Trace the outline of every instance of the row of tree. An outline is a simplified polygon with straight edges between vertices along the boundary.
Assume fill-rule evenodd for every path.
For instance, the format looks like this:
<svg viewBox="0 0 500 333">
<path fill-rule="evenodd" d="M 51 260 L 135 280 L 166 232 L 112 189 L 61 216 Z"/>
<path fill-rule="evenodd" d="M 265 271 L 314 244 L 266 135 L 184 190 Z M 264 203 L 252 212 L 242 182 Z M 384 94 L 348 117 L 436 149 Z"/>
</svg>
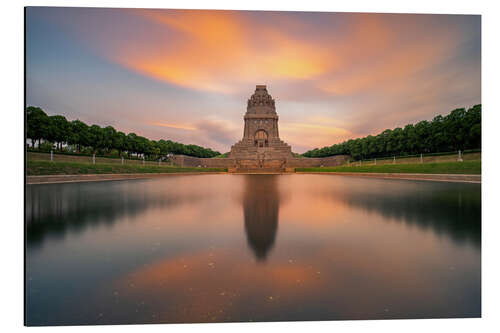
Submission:
<svg viewBox="0 0 500 333">
<path fill-rule="evenodd" d="M 148 159 L 154 159 L 171 154 L 181 154 L 198 157 L 213 157 L 219 155 L 219 152 L 206 148 L 195 145 L 187 145 L 169 140 L 151 140 L 133 133 L 126 134 L 122 132 L 115 130 L 111 125 L 103 128 L 97 125 L 90 126 L 79 120 L 68 121 L 65 117 L 60 115 L 48 116 L 41 108 L 31 106 L 27 108 L 27 138 L 31 139 L 32 149 L 37 141 L 40 148 L 42 141 L 56 144 L 56 149 L 63 150 L 64 146 L 70 146 L 75 147 L 76 152 L 89 151 L 105 155 L 110 154 L 113 150 L 119 156 L 127 155 L 128 157 L 141 155 Z"/>
<path fill-rule="evenodd" d="M 345 154 L 351 155 L 355 160 L 391 156 L 400 156 L 424 153 L 432 153 L 481 148 L 481 103 L 467 110 L 464 108 L 456 109 L 446 116 L 437 115 L 432 121 L 421 121 L 416 124 L 410 124 L 402 128 L 388 129 L 375 136 L 370 135 L 366 137 L 348 140 L 338 144 L 308 151 L 302 155 L 308 157 L 322 157 Z"/>
</svg>

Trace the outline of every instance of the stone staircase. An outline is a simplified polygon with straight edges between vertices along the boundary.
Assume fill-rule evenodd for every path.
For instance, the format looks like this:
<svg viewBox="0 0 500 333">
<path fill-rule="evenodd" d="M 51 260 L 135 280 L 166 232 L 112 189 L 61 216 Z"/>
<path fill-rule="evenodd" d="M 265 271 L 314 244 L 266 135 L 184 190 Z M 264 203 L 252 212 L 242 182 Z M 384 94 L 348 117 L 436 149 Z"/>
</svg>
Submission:
<svg viewBox="0 0 500 333">
<path fill-rule="evenodd" d="M 237 168 L 239 169 L 229 170 L 230 173 L 234 173 L 236 174 L 240 173 L 249 174 L 270 174 L 281 173 L 285 172 L 285 169 L 281 168 L 282 169 L 270 168 Z"/>
<path fill-rule="evenodd" d="M 265 159 L 261 160 L 255 159 L 240 159 L 235 166 L 231 167 L 228 171 L 234 173 L 278 173 L 285 172 L 285 159 Z"/>
</svg>

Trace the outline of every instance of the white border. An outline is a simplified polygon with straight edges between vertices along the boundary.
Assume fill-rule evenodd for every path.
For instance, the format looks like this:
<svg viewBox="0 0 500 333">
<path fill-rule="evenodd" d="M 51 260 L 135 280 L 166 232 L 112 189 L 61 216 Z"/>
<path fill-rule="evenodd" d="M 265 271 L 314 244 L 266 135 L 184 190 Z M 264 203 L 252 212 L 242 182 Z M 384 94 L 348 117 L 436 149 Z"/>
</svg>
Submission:
<svg viewBox="0 0 500 333">
<path fill-rule="evenodd" d="M 23 6 L 57 6 L 177 8 L 237 9 L 361 12 L 472 14 L 482 14 L 482 34 L 483 102 L 483 253 L 482 282 L 483 296 L 483 319 L 352 321 L 229 324 L 103 326 L 30 328 L 35 330 L 80 331 L 84 330 L 117 332 L 137 330 L 158 331 L 170 330 L 184 332 L 196 329 L 211 332 L 255 331 L 266 330 L 273 331 L 285 329 L 294 332 L 301 332 L 305 330 L 326 331 L 337 330 L 351 332 L 373 331 L 378 332 L 426 332 L 452 330 L 456 332 L 493 331 L 500 326 L 499 295 L 500 271 L 499 266 L 500 220 L 496 209 L 499 197 L 495 192 L 500 186 L 498 171 L 500 164 L 499 115 L 500 109 L 499 72 L 500 50 L 499 41 L 500 21 L 498 1 L 457 1 L 415 0 L 411 1 L 385 0 L 345 1 L 341 2 L 304 0 L 273 1 L 257 0 L 242 2 L 216 0 L 206 1 L 149 1 L 53 1 L 19 1 L 3 2 L 0 15 L 2 81 L 1 92 L 2 137 L 1 144 L 3 185 L 0 200 L 2 207 L 1 221 L 3 228 L 1 233 L 2 257 L 2 289 L 0 301 L 1 326 L 13 331 L 28 329 L 23 327 L 23 213 L 24 209 L 23 192 L 23 115 L 24 83 L 23 72 L 24 46 Z"/>
</svg>

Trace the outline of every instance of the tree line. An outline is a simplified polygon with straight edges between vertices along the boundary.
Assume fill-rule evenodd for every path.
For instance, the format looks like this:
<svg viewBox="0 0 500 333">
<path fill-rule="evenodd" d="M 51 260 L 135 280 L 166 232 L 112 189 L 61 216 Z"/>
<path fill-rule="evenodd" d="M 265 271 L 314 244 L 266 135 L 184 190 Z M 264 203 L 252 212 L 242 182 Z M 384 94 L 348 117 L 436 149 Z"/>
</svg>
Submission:
<svg viewBox="0 0 500 333">
<path fill-rule="evenodd" d="M 352 139 L 334 145 L 307 151 L 302 156 L 309 157 L 324 157 L 343 154 L 351 155 L 355 160 L 381 157 L 413 155 L 423 153 L 436 153 L 481 148 L 481 103 L 466 110 L 465 108 L 455 109 L 445 116 L 438 115 L 431 121 L 421 121 L 415 124 L 408 124 L 403 128 L 387 129 L 377 135 L 370 135 L 362 138 Z"/>
<path fill-rule="evenodd" d="M 70 149 L 80 153 L 94 153 L 102 155 L 131 156 L 143 156 L 147 159 L 155 159 L 163 157 L 169 154 L 180 154 L 208 158 L 220 155 L 217 151 L 191 144 L 187 145 L 169 140 L 151 140 L 133 133 L 126 134 L 116 130 L 111 126 L 102 127 L 95 125 L 90 126 L 79 120 L 68 121 L 63 115 L 48 116 L 40 107 L 28 106 L 27 111 L 27 138 L 31 140 L 32 149 L 36 147 L 34 143 L 38 142 L 38 148 L 43 147 L 46 143 L 51 149 L 55 143 L 55 149 L 61 151 Z"/>
</svg>

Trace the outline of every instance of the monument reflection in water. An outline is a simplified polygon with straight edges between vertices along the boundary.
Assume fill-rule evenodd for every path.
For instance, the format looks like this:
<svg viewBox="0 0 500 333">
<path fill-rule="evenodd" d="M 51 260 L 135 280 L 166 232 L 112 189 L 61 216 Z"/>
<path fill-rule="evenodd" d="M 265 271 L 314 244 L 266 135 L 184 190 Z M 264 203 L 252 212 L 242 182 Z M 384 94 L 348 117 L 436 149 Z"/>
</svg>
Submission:
<svg viewBox="0 0 500 333">
<path fill-rule="evenodd" d="M 261 175 L 252 176 L 248 175 L 245 178 L 243 201 L 246 237 L 250 246 L 254 252 L 257 259 L 264 262 L 270 250 L 271 250 L 274 244 L 278 227 L 280 199 L 280 194 L 277 187 L 277 176 Z M 254 179 L 258 176 L 258 182 Z"/>
<path fill-rule="evenodd" d="M 249 321 L 472 317 L 481 316 L 481 185 L 374 179 L 320 175 L 200 175 L 196 176 L 171 176 L 160 179 L 28 186 L 26 193 L 26 320 L 28 325 L 57 325 Z"/>
</svg>

